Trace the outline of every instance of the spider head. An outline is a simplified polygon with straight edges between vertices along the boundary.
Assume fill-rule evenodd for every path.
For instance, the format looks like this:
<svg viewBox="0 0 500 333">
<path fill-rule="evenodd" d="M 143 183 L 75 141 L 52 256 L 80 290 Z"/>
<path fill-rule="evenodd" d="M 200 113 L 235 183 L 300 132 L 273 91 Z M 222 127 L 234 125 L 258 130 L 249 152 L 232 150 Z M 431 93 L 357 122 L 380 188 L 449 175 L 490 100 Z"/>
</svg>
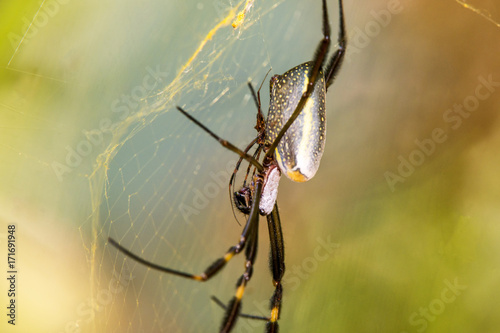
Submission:
<svg viewBox="0 0 500 333">
<path fill-rule="evenodd" d="M 239 190 L 233 193 L 233 195 L 234 203 L 237 209 L 244 214 L 247 215 L 251 212 L 250 211 L 252 203 L 251 191 L 249 187 L 243 187 Z"/>
</svg>

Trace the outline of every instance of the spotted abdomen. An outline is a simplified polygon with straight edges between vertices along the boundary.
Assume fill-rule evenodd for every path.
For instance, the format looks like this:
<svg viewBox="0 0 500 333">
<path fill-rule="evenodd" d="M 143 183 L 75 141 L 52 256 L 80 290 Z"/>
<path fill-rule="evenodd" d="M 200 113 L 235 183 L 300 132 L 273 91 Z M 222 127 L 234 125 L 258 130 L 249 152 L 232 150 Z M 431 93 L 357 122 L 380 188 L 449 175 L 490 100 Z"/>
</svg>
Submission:
<svg viewBox="0 0 500 333">
<path fill-rule="evenodd" d="M 275 153 L 276 159 L 281 170 L 287 177 L 296 182 L 304 182 L 312 178 L 318 169 L 324 149 L 326 130 L 325 101 L 325 85 L 323 73 L 320 71 L 314 89 L 298 117 L 292 124 L 282 138 L 277 147 Z M 306 90 L 309 81 L 308 76 L 312 68 L 313 62 L 306 62 L 291 69 L 282 75 L 274 75 L 270 82 L 270 105 L 266 127 L 266 143 L 272 143 L 283 126 L 293 113 L 302 95 Z"/>
</svg>

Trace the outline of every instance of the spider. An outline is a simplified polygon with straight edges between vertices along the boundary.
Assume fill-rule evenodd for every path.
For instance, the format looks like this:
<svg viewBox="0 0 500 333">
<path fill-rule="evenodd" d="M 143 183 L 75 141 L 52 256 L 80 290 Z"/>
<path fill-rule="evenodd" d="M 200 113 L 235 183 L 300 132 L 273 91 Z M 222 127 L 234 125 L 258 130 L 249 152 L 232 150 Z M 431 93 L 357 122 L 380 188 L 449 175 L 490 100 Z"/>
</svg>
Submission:
<svg viewBox="0 0 500 333">
<path fill-rule="evenodd" d="M 284 246 L 278 207 L 276 200 L 279 181 L 282 173 L 295 182 L 303 182 L 312 178 L 318 169 L 324 148 L 326 130 L 325 99 L 326 93 L 342 64 L 347 45 L 342 0 L 339 0 L 339 21 L 338 48 L 327 62 L 330 45 L 330 28 L 326 0 L 322 0 L 322 27 L 323 37 L 316 49 L 313 60 L 299 65 L 289 70 L 282 75 L 274 75 L 270 81 L 270 105 L 267 120 L 263 116 L 260 99 L 260 87 L 256 94 L 251 83 L 248 83 L 257 109 L 256 137 L 243 151 L 214 133 L 179 106 L 177 108 L 181 113 L 215 139 L 224 147 L 238 154 L 240 158 L 231 177 L 229 184 L 230 194 L 234 185 L 235 176 L 243 159 L 249 163 L 246 176 L 242 188 L 233 193 L 232 200 L 236 209 L 246 215 L 247 219 L 238 242 L 200 274 L 192 274 L 159 265 L 146 260 L 132 253 L 112 238 L 108 238 L 109 243 L 126 255 L 148 267 L 170 274 L 198 281 L 207 281 L 222 269 L 231 258 L 245 250 L 245 270 L 236 283 L 236 292 L 227 306 L 215 297 L 211 298 L 226 311 L 221 327 L 219 332 L 230 332 L 239 317 L 266 320 L 266 332 L 277 332 L 282 300 L 283 289 L 281 281 L 285 271 L 284 254 Z M 258 246 L 258 223 L 260 215 L 266 216 L 270 235 L 270 268 L 275 289 L 270 301 L 270 317 L 261 317 L 241 313 L 241 304 L 246 285 L 251 279 Z M 247 185 L 247 178 L 252 168 L 251 181 Z M 248 152 L 257 145 L 252 156 Z M 261 153 L 265 154 L 259 163 Z"/>
</svg>

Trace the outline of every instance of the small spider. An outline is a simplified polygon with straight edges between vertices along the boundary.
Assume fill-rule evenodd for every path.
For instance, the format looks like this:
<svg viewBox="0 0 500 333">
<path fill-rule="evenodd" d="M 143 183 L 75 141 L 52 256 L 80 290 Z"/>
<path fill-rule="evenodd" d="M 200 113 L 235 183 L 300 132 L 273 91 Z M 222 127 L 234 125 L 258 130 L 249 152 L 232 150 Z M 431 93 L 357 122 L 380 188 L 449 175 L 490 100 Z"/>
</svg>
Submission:
<svg viewBox="0 0 500 333">
<path fill-rule="evenodd" d="M 270 106 L 266 121 L 261 111 L 260 88 L 256 94 L 251 84 L 249 86 L 258 110 L 256 128 L 258 135 L 243 151 L 229 142 L 219 137 L 180 107 L 176 107 L 180 112 L 214 138 L 224 147 L 238 154 L 240 157 L 229 183 L 230 193 L 237 172 L 242 161 L 247 161 L 249 165 L 243 186 L 233 194 L 234 206 L 247 217 L 239 242 L 228 250 L 223 257 L 218 259 L 200 274 L 187 273 L 158 265 L 139 257 L 120 245 L 113 238 L 108 238 L 109 243 L 126 255 L 148 267 L 167 273 L 199 281 L 207 281 L 223 268 L 228 261 L 245 249 L 245 271 L 238 280 L 236 292 L 231 301 L 226 305 L 213 296 L 212 299 L 227 311 L 219 332 L 230 332 L 239 317 L 266 320 L 266 332 L 277 332 L 283 293 L 281 281 L 285 271 L 284 256 L 284 246 L 278 209 L 276 201 L 279 181 L 282 173 L 292 180 L 298 182 L 303 182 L 312 178 L 318 169 L 324 148 L 326 130 L 325 99 L 326 93 L 341 66 L 345 54 L 347 42 L 345 31 L 342 0 L 339 0 L 339 23 L 338 48 L 328 61 L 326 61 L 330 46 L 330 28 L 326 0 L 322 0 L 323 10 L 323 38 L 317 47 L 313 60 L 294 67 L 282 75 L 274 75 L 270 81 Z M 270 301 L 270 317 L 255 316 L 241 313 L 241 301 L 247 284 L 251 278 L 258 245 L 258 227 L 259 215 L 266 216 L 270 234 L 270 266 L 275 290 Z M 250 169 L 253 169 L 250 184 L 246 185 Z M 252 156 L 248 154 L 254 145 L 258 145 Z M 262 161 L 258 161 L 262 152 L 264 154 Z"/>
</svg>

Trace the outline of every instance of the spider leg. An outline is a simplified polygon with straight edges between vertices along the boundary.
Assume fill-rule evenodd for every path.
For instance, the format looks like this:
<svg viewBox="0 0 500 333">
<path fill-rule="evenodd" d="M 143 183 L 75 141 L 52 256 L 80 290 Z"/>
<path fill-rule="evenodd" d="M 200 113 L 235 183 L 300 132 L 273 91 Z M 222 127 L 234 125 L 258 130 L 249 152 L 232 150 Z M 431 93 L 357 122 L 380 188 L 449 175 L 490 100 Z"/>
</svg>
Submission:
<svg viewBox="0 0 500 333">
<path fill-rule="evenodd" d="M 326 0 L 323 0 L 323 38 L 318 45 L 313 61 L 314 65 L 309 75 L 309 80 L 307 85 L 307 89 L 303 93 L 293 113 L 277 135 L 273 143 L 269 146 L 265 156 L 266 158 L 272 156 L 274 153 L 276 148 L 284 134 L 299 115 L 313 91 L 319 74 L 324 63 L 330 47 L 330 27 L 326 2 Z M 343 47 L 336 52 L 339 53 L 337 64 L 341 63 L 343 56 L 346 43 L 346 38 L 344 33 L 342 33 Z M 342 12 L 342 0 L 339 0 L 340 9 Z M 341 25 L 343 28 L 343 15 L 341 15 Z M 333 64 L 334 56 L 330 62 Z M 339 65 L 334 67 L 338 69 Z"/>
<path fill-rule="evenodd" d="M 256 150 L 252 157 L 257 161 L 262 147 L 260 144 L 263 140 L 263 136 L 265 129 L 265 121 L 261 109 L 260 94 L 260 90 L 264 81 L 264 79 L 261 84 L 256 94 L 255 90 L 250 82 L 248 82 L 248 86 L 250 90 L 257 109 L 257 119 L 255 128 L 258 133 L 257 137 L 251 141 L 244 151 L 245 154 L 248 154 L 248 152 L 256 143 L 260 145 Z M 234 181 L 237 173 L 242 162 L 244 158 L 241 155 L 231 176 L 229 184 L 229 194 L 231 202 L 233 202 L 233 198 L 232 193 L 234 193 Z M 250 163 L 247 169 L 247 172 L 243 184 L 245 188 L 247 180 L 252 164 Z M 233 215 L 238 222 L 234 209 L 234 205 L 232 205 L 232 209 Z"/>
<path fill-rule="evenodd" d="M 225 148 L 234 152 L 247 161 L 256 167 L 256 170 L 263 171 L 263 166 L 251 156 L 241 150 L 228 141 L 221 138 L 209 129 L 195 118 L 189 114 L 184 110 L 181 107 L 177 106 L 177 108 L 180 112 L 197 125 L 210 135 L 220 143 Z"/>
<path fill-rule="evenodd" d="M 268 75 L 271 70 L 271 67 L 266 74 L 260 85 L 258 90 L 255 94 L 255 90 L 252 85 L 251 82 L 247 82 L 250 89 L 255 103 L 258 110 L 257 119 L 257 123 L 255 127 L 255 128 L 259 133 L 260 135 L 265 129 L 265 122 L 263 114 L 261 110 L 261 105 L 260 92 L 263 85 Z"/>
<path fill-rule="evenodd" d="M 347 39 L 345 33 L 345 27 L 343 11 L 343 5 L 341 0 L 339 2 L 339 25 L 338 44 L 338 48 L 334 54 L 328 62 L 325 73 L 325 77 L 326 83 L 325 82 L 326 90 L 332 84 L 337 72 L 341 67 L 344 58 L 346 47 Z"/>
<path fill-rule="evenodd" d="M 238 280 L 236 292 L 226 309 L 226 314 L 220 330 L 221 333 L 225 333 L 230 332 L 240 314 L 241 307 L 241 303 L 247 283 L 251 279 L 253 271 L 253 264 L 254 264 L 257 252 L 258 240 L 258 230 L 259 208 L 264 180 L 263 175 L 259 174 L 254 177 L 255 187 L 255 191 L 249 218 L 246 226 L 248 242 L 245 252 L 245 271 Z"/>
<path fill-rule="evenodd" d="M 240 315 L 241 307 L 241 302 L 247 284 L 251 278 L 253 273 L 253 266 L 256 257 L 258 244 L 258 215 L 256 218 L 256 223 L 251 223 L 251 227 L 245 252 L 245 271 L 240 277 L 237 282 L 235 294 L 229 303 L 226 310 L 226 314 L 220 330 L 221 333 L 227 333 L 231 331 L 236 321 Z"/>
<path fill-rule="evenodd" d="M 260 94 L 260 87 L 257 95 L 256 93 L 251 83 L 252 82 L 248 82 L 248 86 L 251 91 L 252 96 L 257 108 L 257 122 L 255 128 L 259 133 L 261 132 L 263 128 L 262 126 L 264 123 L 264 117 L 261 109 Z"/>
<path fill-rule="evenodd" d="M 241 313 L 240 312 L 239 317 L 243 318 L 260 320 L 267 321 L 270 319 L 267 317 L 242 313 Z M 213 301 L 220 307 L 225 310 L 227 310 L 227 306 L 219 299 L 215 296 L 211 296 L 212 301 Z"/>
<path fill-rule="evenodd" d="M 232 193 L 234 193 L 234 182 L 236 175 L 243 160 L 243 157 L 240 157 L 238 161 L 235 166 L 235 169 L 234 169 L 229 182 L 229 195 L 231 203 L 235 203 L 234 202 Z M 249 145 L 245 148 L 244 153 L 248 154 L 248 152 L 257 142 L 257 138 L 256 138 L 251 141 Z M 239 222 L 236 216 L 233 204 L 231 206 L 233 215 L 238 222 L 239 224 Z M 247 174 L 245 178 L 243 186 L 245 187 L 248 174 L 248 171 Z M 256 159 L 256 153 L 254 153 L 253 158 Z M 252 164 L 249 164 L 249 168 L 250 168 Z M 257 149 L 260 150 L 260 148 Z"/>
<path fill-rule="evenodd" d="M 278 207 L 276 203 L 271 214 L 267 215 L 268 226 L 270 239 L 270 268 L 272 272 L 273 279 L 273 283 L 275 286 L 275 290 L 270 300 L 271 317 L 267 317 L 241 313 L 237 312 L 231 312 L 233 316 L 237 316 L 250 319 L 254 319 L 267 321 L 266 328 L 266 333 L 277 333 L 279 328 L 278 323 L 281 307 L 283 290 L 282 289 L 281 280 L 284 274 L 285 269 L 284 258 L 284 246 Z M 231 306 L 234 306 L 234 298 L 228 307 L 224 303 L 214 296 L 210 298 L 228 313 Z M 246 248 L 248 252 L 250 246 Z M 247 261 L 247 268 L 249 263 Z"/>
<path fill-rule="evenodd" d="M 272 272 L 273 282 L 275 289 L 270 301 L 271 316 L 268 320 L 266 327 L 266 332 L 271 333 L 278 332 L 278 321 L 280 314 L 283 290 L 282 289 L 281 280 L 285 272 L 284 255 L 284 245 L 278 208 L 277 202 L 275 205 L 271 214 L 267 215 L 268 226 L 270 241 L 270 268 Z"/>
<path fill-rule="evenodd" d="M 265 132 L 265 119 L 261 109 L 260 92 L 260 90 L 262 86 L 262 84 L 261 85 L 256 93 L 251 83 L 252 82 L 248 82 L 248 85 L 250 89 L 255 103 L 257 108 L 257 119 L 256 124 L 254 128 L 257 130 L 258 134 L 257 138 L 259 138 L 261 142 L 262 140 L 263 142 L 263 136 Z M 265 81 L 263 79 L 262 83 Z M 267 73 L 266 76 L 267 78 Z"/>
<path fill-rule="evenodd" d="M 271 213 L 272 214 L 267 215 L 268 227 L 270 239 L 270 267 L 272 272 L 273 280 L 274 285 L 280 283 L 282 277 L 283 277 L 285 269 L 284 258 L 284 245 L 282 232 L 281 227 L 281 223 L 279 215 L 278 206 L 276 202 L 275 205 Z"/>
<path fill-rule="evenodd" d="M 184 272 L 159 265 L 146 260 L 131 252 L 122 246 L 115 240 L 108 236 L 108 242 L 121 252 L 138 262 L 146 266 L 159 271 L 170 274 L 199 281 L 206 281 L 212 277 L 225 266 L 225 264 L 237 254 L 243 250 L 249 238 L 252 239 L 252 235 L 255 231 L 255 225 L 258 224 L 260 195 L 262 188 L 262 182 L 258 180 L 256 187 L 256 194 L 255 203 L 252 207 L 246 224 L 240 237 L 240 241 L 226 252 L 224 256 L 218 259 L 200 274 L 193 274 Z"/>
</svg>

